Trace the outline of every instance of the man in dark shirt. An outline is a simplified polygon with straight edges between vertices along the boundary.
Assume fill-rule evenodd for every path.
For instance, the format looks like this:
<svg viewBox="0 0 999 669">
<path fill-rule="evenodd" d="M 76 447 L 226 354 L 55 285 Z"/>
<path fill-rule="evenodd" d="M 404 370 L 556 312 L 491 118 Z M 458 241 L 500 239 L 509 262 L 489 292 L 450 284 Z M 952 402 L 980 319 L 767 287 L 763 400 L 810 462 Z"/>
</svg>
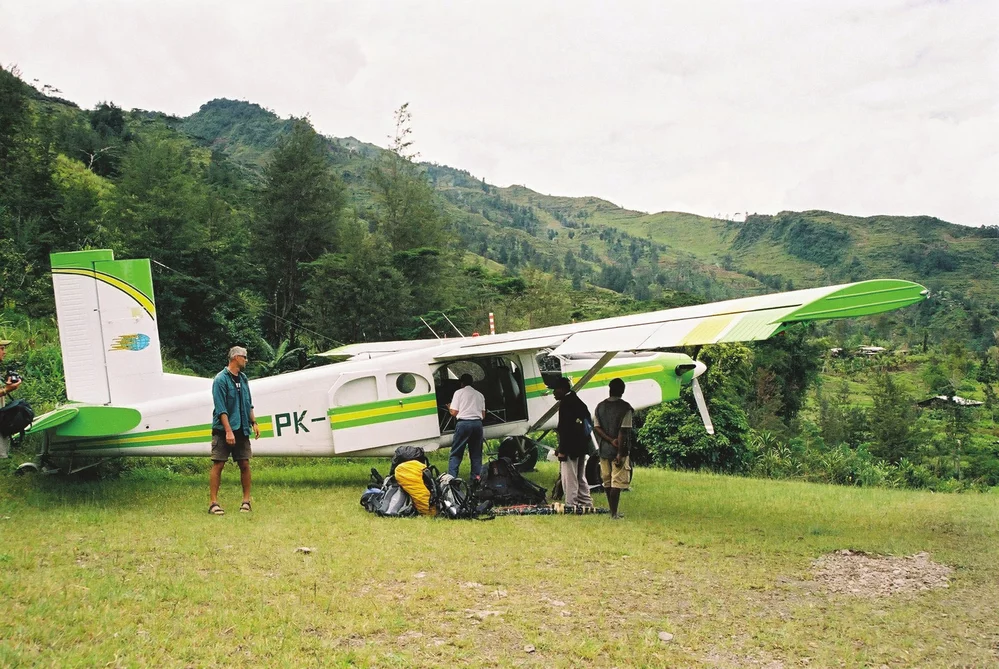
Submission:
<svg viewBox="0 0 999 669">
<path fill-rule="evenodd" d="M 224 512 L 217 499 L 222 471 L 230 455 L 240 468 L 243 497 L 240 512 L 249 512 L 251 508 L 250 492 L 251 486 L 251 475 L 249 462 L 251 455 L 249 436 L 252 427 L 255 439 L 259 439 L 259 428 L 256 421 L 247 377 L 243 371 L 247 364 L 247 352 L 245 348 L 237 346 L 229 349 L 229 365 L 217 374 L 213 382 L 212 465 L 210 476 L 210 502 L 209 513 L 222 516 Z"/>
<path fill-rule="evenodd" d="M 585 474 L 586 461 L 589 450 L 589 438 L 586 433 L 584 422 L 590 419 L 588 407 L 572 390 L 569 379 L 561 377 L 555 382 L 554 397 L 560 401 L 557 431 L 559 444 L 556 454 L 560 462 L 560 471 L 566 505 L 592 507 L 593 504 Z"/>
<path fill-rule="evenodd" d="M 609 383 L 609 397 L 598 404 L 595 410 L 594 431 L 598 436 L 602 483 L 607 495 L 612 518 L 617 519 L 624 517 L 618 512 L 621 490 L 629 487 L 631 470 L 630 455 L 630 444 L 633 410 L 630 404 L 623 400 L 625 385 L 621 379 L 615 378 Z"/>
</svg>

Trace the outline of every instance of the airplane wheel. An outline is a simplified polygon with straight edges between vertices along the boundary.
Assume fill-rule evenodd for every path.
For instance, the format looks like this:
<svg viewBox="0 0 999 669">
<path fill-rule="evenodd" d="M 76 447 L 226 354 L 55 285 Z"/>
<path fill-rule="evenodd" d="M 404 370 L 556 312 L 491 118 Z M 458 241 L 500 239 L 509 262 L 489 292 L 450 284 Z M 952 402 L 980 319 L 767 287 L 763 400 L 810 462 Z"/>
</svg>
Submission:
<svg viewBox="0 0 999 669">
<path fill-rule="evenodd" d="M 498 452 L 499 457 L 505 457 L 513 461 L 515 467 L 518 472 L 529 472 L 534 471 L 538 460 L 538 451 L 534 442 L 524 437 L 507 437 L 501 443 Z"/>
<path fill-rule="evenodd" d="M 600 458 L 597 456 L 591 456 L 588 460 L 586 465 L 585 472 L 586 480 L 590 486 L 602 486 L 602 477 L 600 467 Z"/>
<path fill-rule="evenodd" d="M 39 468 L 37 464 L 33 462 L 26 462 L 17 467 L 14 471 L 14 476 L 23 476 L 26 474 L 30 473 L 34 474 L 39 472 Z"/>
</svg>

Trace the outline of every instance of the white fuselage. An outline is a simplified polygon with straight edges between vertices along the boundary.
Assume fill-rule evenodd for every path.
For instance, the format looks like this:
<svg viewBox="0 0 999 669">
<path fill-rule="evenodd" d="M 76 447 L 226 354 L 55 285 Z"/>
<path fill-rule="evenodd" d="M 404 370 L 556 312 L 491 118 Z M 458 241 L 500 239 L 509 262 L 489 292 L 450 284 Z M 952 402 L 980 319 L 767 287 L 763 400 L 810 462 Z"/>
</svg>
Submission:
<svg viewBox="0 0 999 669">
<path fill-rule="evenodd" d="M 534 350 L 488 357 L 440 360 L 439 356 L 459 344 L 461 340 L 447 340 L 436 346 L 344 362 L 250 381 L 255 414 L 261 427 L 261 438 L 252 443 L 254 456 L 390 456 L 400 444 L 413 444 L 430 451 L 450 445 L 454 427 L 447 405 L 461 372 L 470 370 L 483 377 L 474 384 L 487 396 L 486 439 L 523 434 L 556 403 L 546 385 Z M 92 455 L 177 456 L 207 456 L 210 450 L 212 411 L 211 379 L 163 375 L 163 397 L 129 405 L 141 413 L 141 423 L 123 435 L 68 440 L 55 437 L 48 446 L 53 453 L 77 452 Z M 637 355 L 624 354 L 615 358 L 578 393 L 591 409 L 607 396 L 606 383 L 617 375 L 627 382 L 626 399 L 639 409 L 676 397 L 680 380 L 673 371 L 677 364 L 691 361 L 683 354 L 648 353 Z M 579 378 L 597 359 L 582 358 L 558 361 L 561 369 L 547 373 Z M 534 429 L 552 429 L 558 420 L 555 414 Z"/>
</svg>

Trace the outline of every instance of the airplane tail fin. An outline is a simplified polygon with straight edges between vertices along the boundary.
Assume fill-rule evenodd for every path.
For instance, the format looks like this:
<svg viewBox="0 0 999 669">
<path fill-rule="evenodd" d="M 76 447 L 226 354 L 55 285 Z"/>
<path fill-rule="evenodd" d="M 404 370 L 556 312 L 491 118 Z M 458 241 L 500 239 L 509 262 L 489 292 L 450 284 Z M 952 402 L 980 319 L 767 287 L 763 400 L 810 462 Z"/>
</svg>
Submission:
<svg viewBox="0 0 999 669">
<path fill-rule="evenodd" d="M 52 275 L 68 400 L 95 404 L 126 404 L 153 397 L 163 374 L 151 271 L 149 260 L 115 260 L 110 250 L 51 253 Z"/>
</svg>

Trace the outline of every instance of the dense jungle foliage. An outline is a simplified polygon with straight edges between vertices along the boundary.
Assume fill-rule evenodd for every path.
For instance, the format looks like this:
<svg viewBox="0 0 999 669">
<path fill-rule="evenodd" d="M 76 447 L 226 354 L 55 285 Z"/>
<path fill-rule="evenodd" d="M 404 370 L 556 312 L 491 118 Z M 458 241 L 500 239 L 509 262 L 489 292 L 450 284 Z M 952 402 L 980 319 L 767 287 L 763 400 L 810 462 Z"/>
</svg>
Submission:
<svg viewBox="0 0 999 669">
<path fill-rule="evenodd" d="M 103 103 L 88 111 L 25 84 L 14 68 L 0 70 L 0 336 L 17 340 L 6 360 L 28 376 L 23 395 L 45 410 L 64 398 L 48 261 L 50 251 L 113 248 L 118 258 L 151 257 L 161 335 L 170 371 L 210 374 L 220 367 L 225 349 L 237 342 L 255 351 L 254 374 L 267 375 L 323 363 L 314 355 L 346 342 L 432 337 L 430 330 L 456 337 L 445 315 L 463 332 L 486 332 L 490 311 L 503 331 L 880 276 L 913 279 L 931 288 L 935 297 L 916 307 L 878 317 L 797 328 L 762 344 L 708 347 L 696 353 L 710 366 L 703 382 L 718 434 L 707 436 L 689 398 L 649 410 L 641 419 L 639 455 L 648 464 L 860 485 L 884 485 L 956 490 L 999 485 L 999 433 L 993 420 L 997 363 L 999 230 L 964 228 L 926 217 L 857 219 L 824 212 L 783 212 L 773 216 L 751 215 L 742 223 L 668 212 L 651 215 L 628 211 L 600 199 L 547 197 L 520 186 L 498 188 L 459 169 L 417 162 L 407 104 L 398 108 L 388 150 L 348 138 L 323 137 L 303 118 L 282 119 L 254 103 L 214 99 L 187 119 Z M 981 409 L 947 404 L 924 410 L 914 403 L 937 393 L 982 399 Z M 877 356 L 850 355 L 859 346 L 875 344 L 888 349 Z"/>
</svg>

